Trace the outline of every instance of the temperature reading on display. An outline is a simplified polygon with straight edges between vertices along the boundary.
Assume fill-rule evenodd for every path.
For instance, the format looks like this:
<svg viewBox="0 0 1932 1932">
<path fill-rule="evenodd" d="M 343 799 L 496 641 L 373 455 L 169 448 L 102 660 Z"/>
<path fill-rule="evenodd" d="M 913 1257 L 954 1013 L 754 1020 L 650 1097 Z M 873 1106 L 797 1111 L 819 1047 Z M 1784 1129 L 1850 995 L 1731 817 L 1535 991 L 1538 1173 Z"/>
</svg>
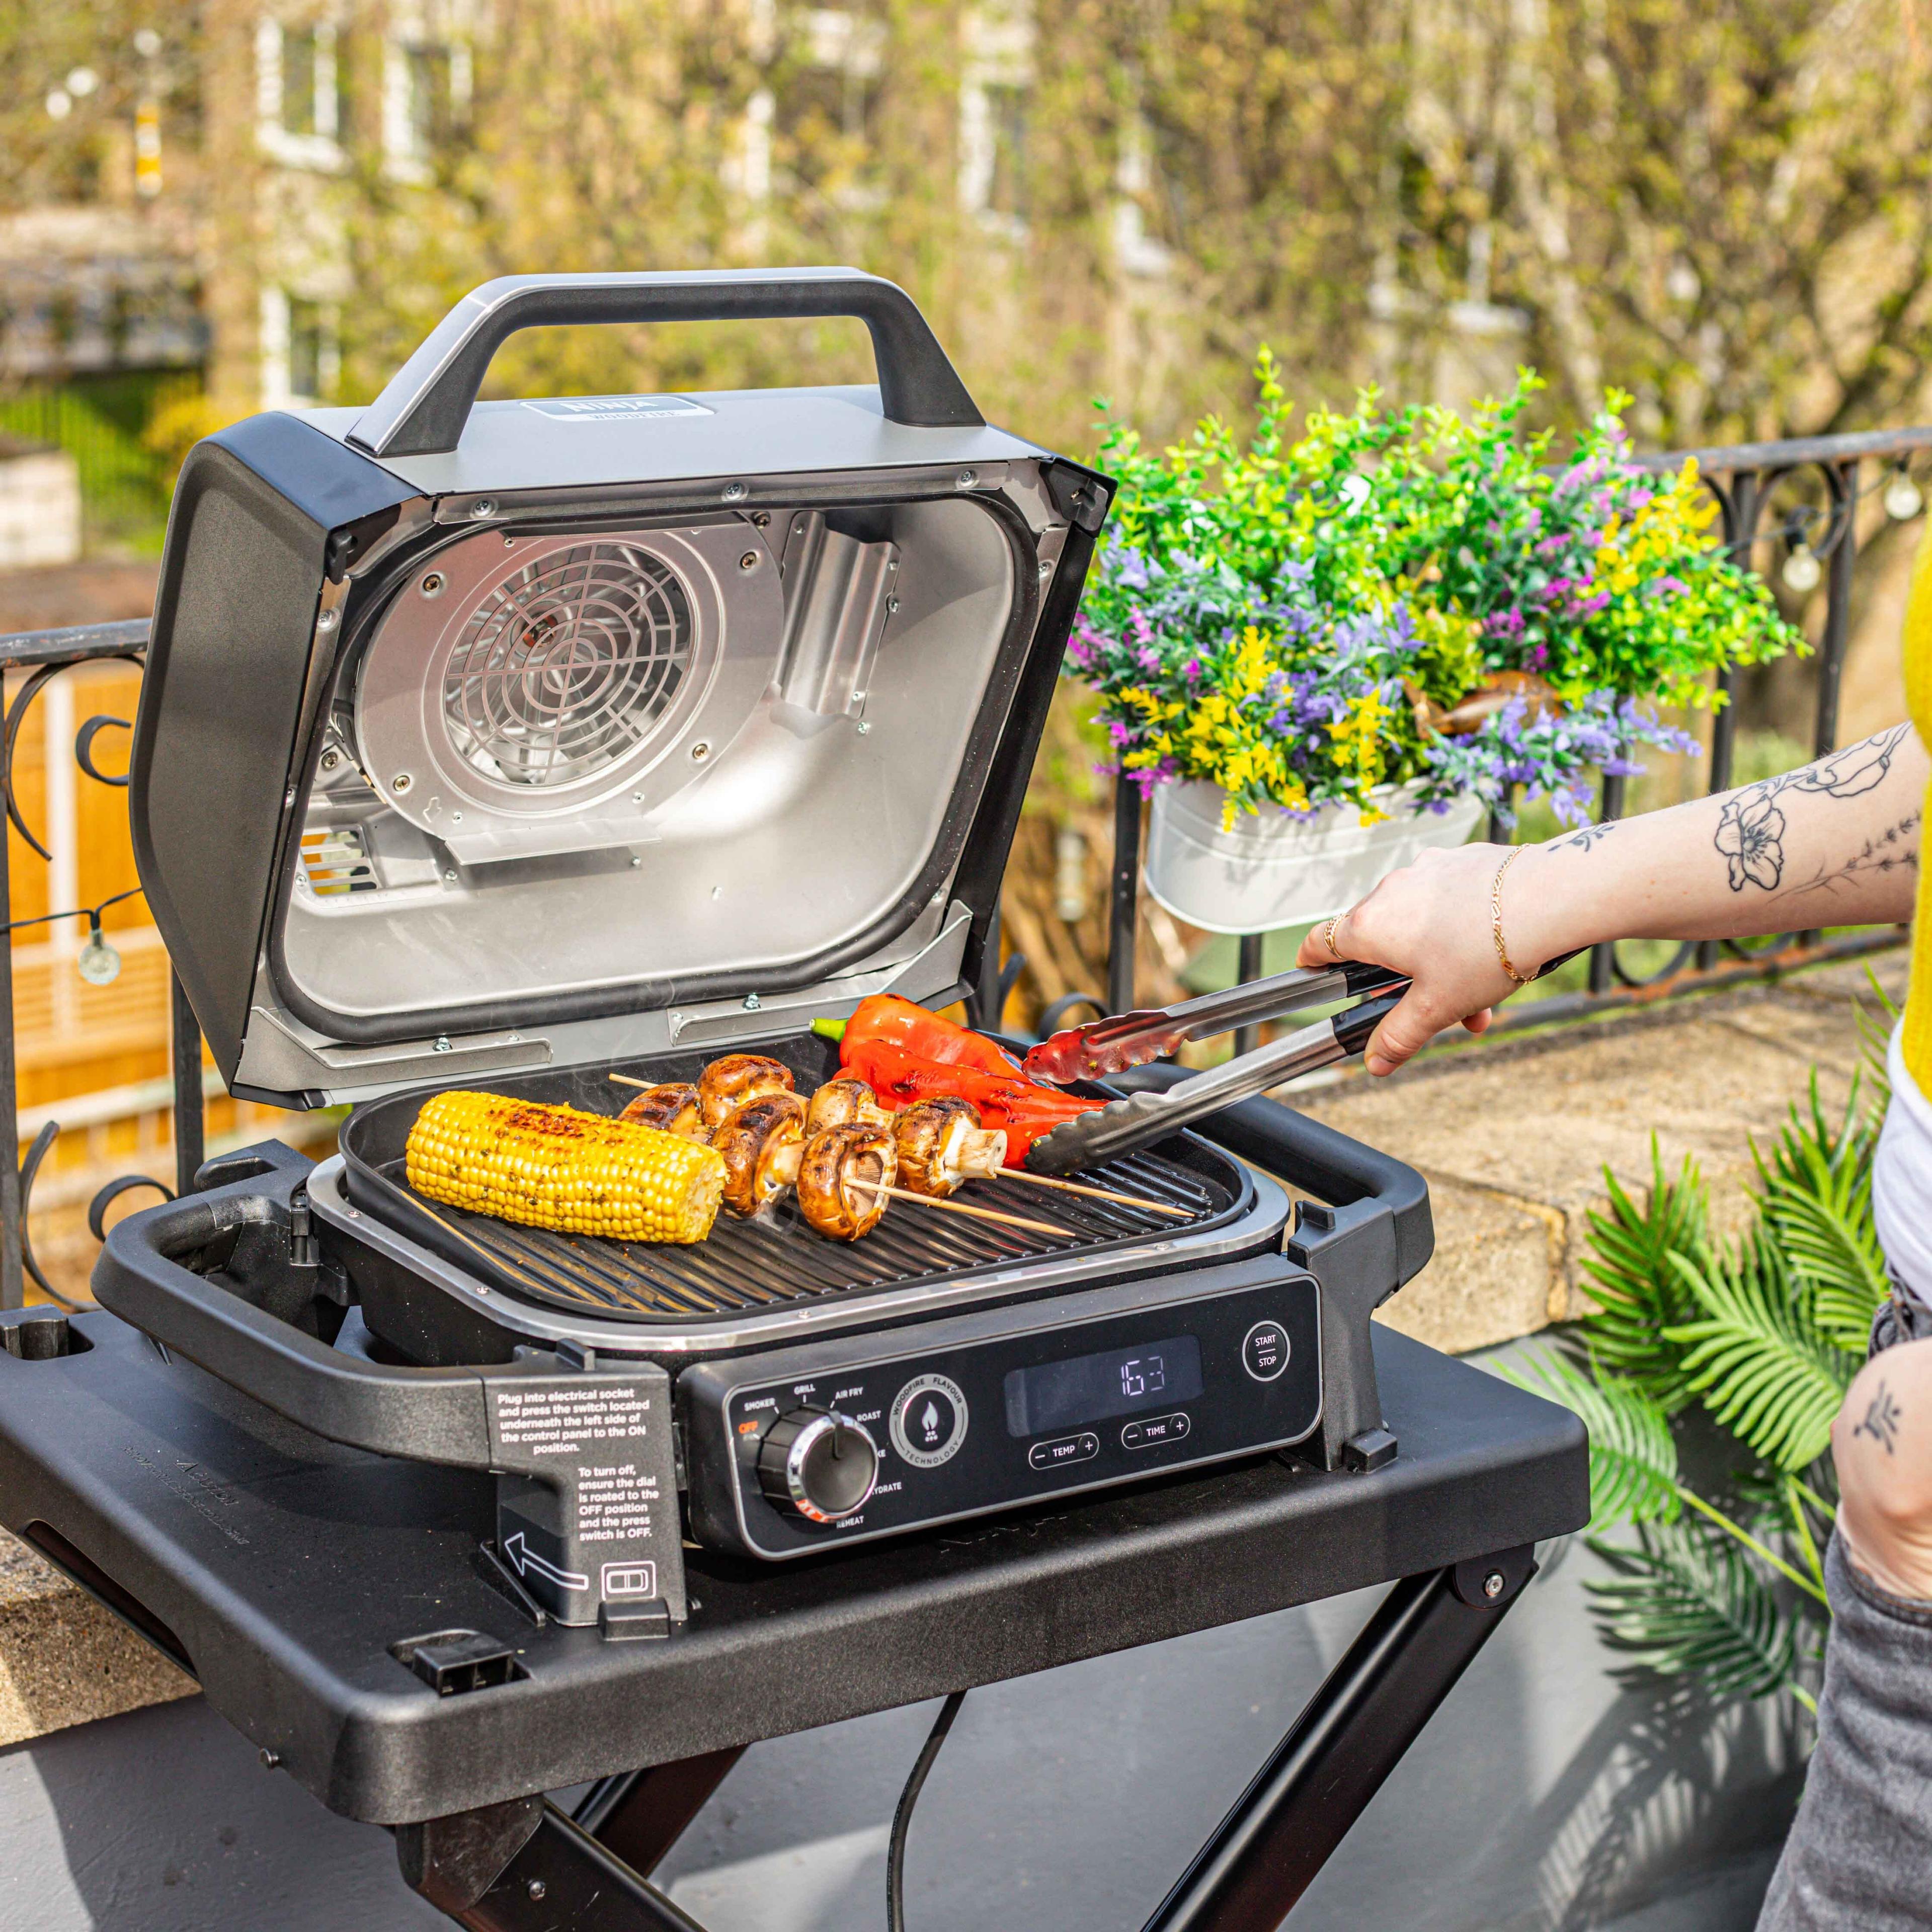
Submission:
<svg viewBox="0 0 1932 1932">
<path fill-rule="evenodd" d="M 1118 1348 L 1010 1371 L 1004 1379 L 1004 1391 L 1009 1432 L 1017 1438 L 1045 1434 L 1157 1406 L 1186 1403 L 1203 1394 L 1201 1349 L 1196 1337 L 1184 1335 L 1130 1348 Z"/>
</svg>

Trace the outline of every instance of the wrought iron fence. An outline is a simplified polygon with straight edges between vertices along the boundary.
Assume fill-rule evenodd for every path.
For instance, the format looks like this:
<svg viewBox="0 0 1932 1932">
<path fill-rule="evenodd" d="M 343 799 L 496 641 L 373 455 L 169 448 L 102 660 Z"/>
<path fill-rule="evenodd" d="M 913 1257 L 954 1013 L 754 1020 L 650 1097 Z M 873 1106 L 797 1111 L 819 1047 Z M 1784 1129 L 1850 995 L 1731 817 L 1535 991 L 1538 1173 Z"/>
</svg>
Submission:
<svg viewBox="0 0 1932 1932">
<path fill-rule="evenodd" d="M 1916 518 L 1923 508 L 1918 470 L 1932 471 L 1932 428 L 1708 449 L 1693 452 L 1722 510 L 1724 538 L 1736 557 L 1758 567 L 1776 562 L 1788 589 L 1806 595 L 1823 580 L 1828 595 L 1818 644 L 1814 749 L 1820 756 L 1835 747 L 1862 503 L 1876 496 L 1897 520 Z M 1815 932 L 1789 933 L 1767 942 L 1688 944 L 1648 975 L 1629 969 L 1612 944 L 1594 949 L 1588 991 L 1504 1009 L 1500 1024 L 1547 1023 L 1634 1002 L 1658 1000 L 1898 942 L 1895 928 L 1826 937 Z M 20 1306 L 26 1278 L 60 1300 L 33 1256 L 26 1220 L 35 1176 L 60 1130 L 50 1109 L 24 1159 L 20 1159 L 11 934 L 20 926 L 86 919 L 95 934 L 104 905 L 58 908 L 32 920 L 14 921 L 8 841 L 0 836 L 0 1309 Z M 49 857 L 14 795 L 14 758 L 28 710 L 54 677 L 80 667 L 116 658 L 139 664 L 148 640 L 146 620 L 0 637 L 0 672 L 22 674 L 0 725 L 0 789 L 8 818 L 34 854 Z M 1121 785 L 1116 795 L 1107 994 L 1071 994 L 1046 1010 L 1042 1028 L 1050 1030 L 1076 1008 L 1124 1011 L 1134 1005 L 1133 964 L 1138 910 L 1142 799 L 1136 787 Z M 170 975 L 170 999 L 175 1184 L 130 1176 L 106 1190 L 146 1184 L 165 1192 L 189 1191 L 203 1157 L 206 1120 L 201 1034 L 178 982 Z M 1728 706 L 1714 717 L 1706 788 L 1720 791 L 1731 783 L 1737 718 Z M 82 773 L 104 785 L 127 783 L 100 770 L 92 750 L 100 733 L 127 721 L 90 718 L 80 725 L 71 753 Z M 1011 960 L 1002 972 L 995 964 L 974 1004 L 982 1023 L 992 1023 L 1019 968 Z M 1624 781 L 1606 778 L 1600 789 L 1600 817 L 1614 819 L 1624 809 Z M 1259 975 L 1262 935 L 1241 939 L 1240 977 Z M 1659 471 L 1682 464 L 1682 453 L 1640 460 Z M 99 1234 L 99 1200 L 91 1223 Z"/>
<path fill-rule="evenodd" d="M 12 934 L 22 927 L 86 920 L 90 938 L 77 958 L 82 966 L 100 941 L 100 916 L 113 898 L 91 907 L 57 908 L 28 920 L 14 920 L 10 843 L 0 828 L 0 922 L 6 940 L 0 947 L 0 1310 L 21 1306 L 28 1277 L 52 1300 L 62 1300 L 34 1256 L 27 1218 L 35 1179 L 60 1130 L 57 1118 L 46 1118 L 23 1159 L 20 1156 Z M 28 710 L 56 676 L 80 667 L 116 659 L 140 664 L 148 639 L 147 620 L 134 620 L 0 638 L 0 672 L 25 674 L 6 707 L 0 735 L 0 791 L 8 819 L 31 850 L 44 862 L 52 858 L 22 809 L 14 784 L 15 758 Z M 176 1182 L 172 1190 L 145 1177 L 129 1179 L 170 1193 L 188 1191 L 202 1159 L 205 1120 L 200 1034 L 192 1011 L 171 973 L 170 1007 Z M 122 788 L 127 780 L 103 772 L 93 755 L 95 742 L 104 730 L 128 725 L 128 720 L 92 716 L 80 726 L 71 753 L 81 771 L 95 782 Z M 48 746 L 48 762 L 68 748 Z"/>
</svg>

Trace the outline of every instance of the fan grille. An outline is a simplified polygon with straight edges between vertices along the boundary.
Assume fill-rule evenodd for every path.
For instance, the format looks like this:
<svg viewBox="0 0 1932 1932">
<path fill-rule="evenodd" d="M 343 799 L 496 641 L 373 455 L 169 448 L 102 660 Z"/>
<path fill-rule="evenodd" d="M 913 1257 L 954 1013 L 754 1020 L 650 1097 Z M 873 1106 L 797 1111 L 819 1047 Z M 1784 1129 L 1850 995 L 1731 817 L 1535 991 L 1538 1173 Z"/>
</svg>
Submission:
<svg viewBox="0 0 1932 1932">
<path fill-rule="evenodd" d="M 648 739 L 689 671 L 695 636 L 691 604 L 680 578 L 663 560 L 632 544 L 591 542 L 532 561 L 497 584 L 469 620 L 448 662 L 443 680 L 443 715 L 458 752 L 481 774 L 500 782 L 543 790 L 573 784 L 622 760 Z"/>
</svg>

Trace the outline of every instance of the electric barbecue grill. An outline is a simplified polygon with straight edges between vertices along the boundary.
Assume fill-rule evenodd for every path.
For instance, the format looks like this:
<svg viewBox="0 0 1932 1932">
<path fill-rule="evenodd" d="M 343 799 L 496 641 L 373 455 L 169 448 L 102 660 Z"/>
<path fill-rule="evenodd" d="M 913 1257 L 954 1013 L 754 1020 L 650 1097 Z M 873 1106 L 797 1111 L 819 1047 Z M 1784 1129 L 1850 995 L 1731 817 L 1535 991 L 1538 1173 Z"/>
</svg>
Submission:
<svg viewBox="0 0 1932 1932">
<path fill-rule="evenodd" d="M 1282 1186 L 1192 1136 L 1167 1133 L 1087 1172 L 1151 1208 L 982 1181 L 981 1204 L 1022 1208 L 1030 1232 L 904 1207 L 855 1244 L 821 1239 L 792 1210 L 719 1226 L 692 1248 L 558 1235 L 421 1201 L 403 1173 L 406 1137 L 428 1094 L 457 1084 L 616 1112 L 610 1078 L 691 1079 L 719 1052 L 750 1047 L 784 1060 L 808 1092 L 837 1066 L 808 1023 L 886 988 L 944 1004 L 975 984 L 991 947 L 1005 854 L 1110 486 L 1104 477 L 985 424 L 916 310 L 891 284 L 844 272 L 523 279 L 489 285 L 454 310 L 370 409 L 254 418 L 200 445 L 184 470 L 171 526 L 133 760 L 132 815 L 148 898 L 224 1077 L 236 1093 L 296 1106 L 350 1102 L 338 1154 L 288 1190 L 289 1250 L 312 1257 L 298 1280 L 218 1268 L 245 1300 L 310 1292 L 297 1319 L 326 1342 L 350 1305 L 388 1360 L 424 1369 L 499 1365 L 484 1460 L 505 1472 L 499 1551 L 551 1615 L 588 1624 L 638 1598 L 682 1618 L 677 1534 L 774 1560 L 1263 1449 L 1310 1443 L 1318 1462 L 1388 1456 L 1362 1339 L 1323 1340 L 1324 1289 L 1336 1334 L 1406 1278 L 1391 1248 L 1364 1299 L 1283 1252 L 1289 1204 Z M 489 354 L 512 329 L 540 322 L 826 311 L 862 316 L 878 347 L 879 388 L 476 403 Z M 566 1468 L 565 1418 L 605 1385 L 628 1391 L 592 1434 L 632 1472 L 589 1496 Z M 179 1270 L 141 1282 L 112 1247 L 98 1292 L 166 1341 Z M 196 1358 L 259 1394 L 260 1381 L 204 1346 Z M 523 1387 L 536 1361 L 566 1380 L 537 1398 Z"/>
<path fill-rule="evenodd" d="M 782 1059 L 807 1088 L 833 1066 L 808 1023 L 886 989 L 944 1005 L 986 976 L 1006 853 L 1109 486 L 1105 478 L 985 424 L 914 306 L 893 286 L 845 271 L 527 278 L 490 284 L 459 304 L 370 409 L 257 416 L 197 446 L 176 493 L 135 738 L 130 807 L 143 883 L 182 980 L 231 1090 L 286 1106 L 347 1105 L 338 1154 L 316 1166 L 273 1142 L 208 1162 L 191 1194 L 118 1224 L 94 1276 L 104 1312 L 0 1317 L 0 1495 L 8 1522 L 200 1678 L 217 1706 L 334 1809 L 395 1826 L 409 1882 L 476 1928 L 686 1926 L 640 1876 L 746 1742 L 1390 1579 L 1406 1579 L 1158 1915 L 1163 1932 L 1276 1924 L 1534 1570 L 1528 1546 L 1588 1515 L 1580 1430 L 1573 1418 L 1369 1324 L 1431 1250 L 1426 1187 L 1404 1166 L 1266 1100 L 1177 1096 L 1178 1132 L 1154 1106 L 1082 1172 L 1166 1211 L 976 1181 L 1034 1228 L 956 1222 L 908 1202 L 856 1244 L 825 1242 L 784 1210 L 677 1249 L 544 1234 L 418 1199 L 402 1171 L 404 1141 L 426 1096 L 460 1085 L 616 1111 L 610 1072 L 664 1081 L 746 1047 Z M 867 322 L 878 388 L 476 403 L 490 355 L 513 329 L 538 324 L 832 314 Z M 574 1824 L 536 1794 L 606 1778 Z M 1322 1025 L 1327 1058 L 1360 1044 L 1361 1017 Z M 1150 1096 L 1180 1076 L 1143 1066 L 1120 1084 Z"/>
</svg>

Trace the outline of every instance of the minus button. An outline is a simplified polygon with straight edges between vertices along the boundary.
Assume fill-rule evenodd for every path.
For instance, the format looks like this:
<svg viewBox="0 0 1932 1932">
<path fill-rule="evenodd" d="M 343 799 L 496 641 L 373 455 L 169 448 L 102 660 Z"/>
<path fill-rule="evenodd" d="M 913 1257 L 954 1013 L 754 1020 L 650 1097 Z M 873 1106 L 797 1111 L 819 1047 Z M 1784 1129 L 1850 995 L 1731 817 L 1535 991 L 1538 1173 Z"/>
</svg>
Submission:
<svg viewBox="0 0 1932 1932">
<path fill-rule="evenodd" d="M 1036 1443 L 1028 1450 L 1028 1464 L 1036 1471 L 1090 1460 L 1098 1454 L 1098 1436 L 1091 1432 L 1082 1432 L 1078 1434 Z"/>
</svg>

